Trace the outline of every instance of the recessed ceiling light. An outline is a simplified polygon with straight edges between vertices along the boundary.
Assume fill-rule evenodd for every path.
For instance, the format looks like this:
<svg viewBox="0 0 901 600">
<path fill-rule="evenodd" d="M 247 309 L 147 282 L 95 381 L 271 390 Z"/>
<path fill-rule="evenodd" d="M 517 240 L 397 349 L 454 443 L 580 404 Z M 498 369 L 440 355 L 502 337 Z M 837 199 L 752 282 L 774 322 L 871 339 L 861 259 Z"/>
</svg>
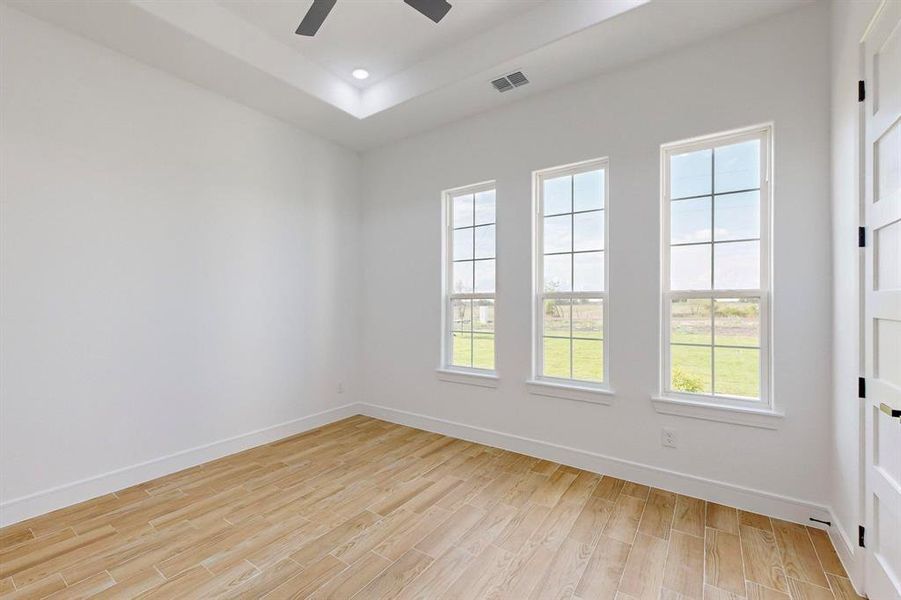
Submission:
<svg viewBox="0 0 901 600">
<path fill-rule="evenodd" d="M 368 78 L 370 74 L 367 70 L 360 68 L 353 70 L 352 75 L 355 78 L 359 80 L 364 80 Z"/>
</svg>

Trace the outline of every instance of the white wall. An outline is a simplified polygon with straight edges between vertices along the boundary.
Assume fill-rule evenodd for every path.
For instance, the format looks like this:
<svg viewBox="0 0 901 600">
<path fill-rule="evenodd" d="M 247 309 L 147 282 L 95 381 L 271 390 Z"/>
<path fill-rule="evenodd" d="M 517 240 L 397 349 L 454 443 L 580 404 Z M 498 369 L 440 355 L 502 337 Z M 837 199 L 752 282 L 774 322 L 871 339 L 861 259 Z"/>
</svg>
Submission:
<svg viewBox="0 0 901 600">
<path fill-rule="evenodd" d="M 857 81 L 863 78 L 859 42 L 880 0 L 852 1 L 838 0 L 832 3 L 832 166 L 833 306 L 833 369 L 831 472 L 830 500 L 836 525 L 833 539 L 854 582 L 860 584 L 862 571 L 862 553 L 856 551 L 856 525 L 864 523 L 861 489 L 863 461 L 861 442 L 863 419 L 863 403 L 858 398 L 857 379 L 863 372 L 861 365 L 860 291 L 862 287 L 861 251 L 857 246 L 857 228 L 860 224 L 859 164 L 860 106 L 857 100 Z"/>
<path fill-rule="evenodd" d="M 0 520 L 8 522 L 104 492 L 110 485 L 131 483 L 315 423 L 318 417 L 294 421 L 348 403 L 354 391 L 359 331 L 359 159 L 358 155 L 1 5 L 2 72 L 0 283 L 2 287 L 0 358 Z M 141 463 L 288 422 L 282 427 L 148 465 Z M 54 488 L 105 474 L 109 475 L 60 490 Z M 337 395 L 337 382 L 345 382 L 346 394 Z"/>
<path fill-rule="evenodd" d="M 689 490 L 726 490 L 719 497 L 773 510 L 782 500 L 781 514 L 801 520 L 818 515 L 828 496 L 832 291 L 829 196 L 829 6 L 819 3 L 667 55 L 453 124 L 364 155 L 364 187 L 368 193 L 364 209 L 364 401 L 390 409 L 372 411 L 424 424 L 527 443 L 476 428 L 539 440 L 613 458 L 597 462 L 620 468 L 620 472 Z M 775 122 L 775 403 L 787 415 L 776 431 L 656 414 L 649 400 L 658 381 L 659 147 L 662 143 L 767 121 Z M 530 395 L 522 382 L 530 376 L 530 281 L 531 171 L 600 156 L 610 157 L 611 207 L 612 385 L 617 393 L 610 407 Z M 497 368 L 502 382 L 496 391 L 436 380 L 440 343 L 440 190 L 489 179 L 497 180 L 498 216 Z M 673 426 L 679 437 L 678 450 L 660 447 L 660 427 Z M 695 477 L 667 477 L 667 472 L 690 473 Z M 703 478 L 729 485 L 706 487 Z"/>
<path fill-rule="evenodd" d="M 846 478 L 855 478 L 858 456 L 843 454 L 860 425 L 842 410 L 857 370 L 848 366 L 850 329 L 830 330 L 853 310 L 846 288 L 832 281 L 829 200 L 829 6 L 820 3 L 670 54 L 469 119 L 366 154 L 362 163 L 355 154 L 0 5 L 3 80 L 0 140 L 0 522 L 9 522 L 338 416 L 346 403 L 362 400 L 364 411 L 504 443 L 516 439 L 537 452 L 566 447 L 622 474 L 802 520 L 831 503 L 842 522 L 853 529 L 859 507 Z M 765 121 L 775 122 L 775 400 L 786 416 L 775 431 L 656 414 L 648 399 L 657 389 L 658 311 L 659 144 Z M 530 174 L 534 169 L 608 155 L 611 186 L 612 407 L 530 395 L 523 384 L 530 372 Z M 436 380 L 440 343 L 440 190 L 487 179 L 498 180 L 498 368 L 502 381 L 495 391 Z M 837 179 L 834 230 L 844 236 L 851 213 Z M 658 441 L 662 425 L 677 429 L 679 449 L 663 449 Z M 836 246 L 837 273 L 848 274 L 855 257 Z M 832 68 L 836 94 L 848 65 L 840 60 Z M 840 447 L 831 450 L 830 423 Z M 839 388 L 833 398 L 832 365 Z M 833 27 L 843 31 L 839 11 Z"/>
</svg>

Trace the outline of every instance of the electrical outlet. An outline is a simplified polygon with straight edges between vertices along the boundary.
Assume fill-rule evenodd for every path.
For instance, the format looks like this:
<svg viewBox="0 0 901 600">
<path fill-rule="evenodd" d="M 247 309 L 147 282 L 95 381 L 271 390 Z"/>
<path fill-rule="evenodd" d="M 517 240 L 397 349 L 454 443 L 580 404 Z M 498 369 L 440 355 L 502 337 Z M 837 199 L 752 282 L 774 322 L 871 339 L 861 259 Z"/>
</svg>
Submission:
<svg viewBox="0 0 901 600">
<path fill-rule="evenodd" d="M 673 429 L 667 428 L 663 428 L 661 434 L 661 443 L 663 447 L 677 448 L 677 438 L 676 433 Z"/>
<path fill-rule="evenodd" d="M 343 382 L 338 382 L 337 387 L 337 393 L 339 394 L 343 394 L 344 392 L 344 387 Z"/>
</svg>

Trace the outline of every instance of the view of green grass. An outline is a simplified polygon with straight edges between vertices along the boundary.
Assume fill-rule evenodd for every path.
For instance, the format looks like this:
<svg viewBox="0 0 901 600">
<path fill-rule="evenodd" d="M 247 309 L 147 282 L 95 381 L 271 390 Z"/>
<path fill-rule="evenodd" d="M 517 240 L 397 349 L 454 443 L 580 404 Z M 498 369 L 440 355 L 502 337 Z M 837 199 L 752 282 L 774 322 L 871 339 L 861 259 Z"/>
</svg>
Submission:
<svg viewBox="0 0 901 600">
<path fill-rule="evenodd" d="M 711 391 L 712 367 L 711 359 L 712 351 L 710 347 L 701 347 L 672 345 L 672 386 L 674 390 L 696 393 L 715 393 L 725 395 L 751 397 L 758 397 L 759 393 L 758 381 L 759 377 L 759 351 L 755 349 L 716 348 L 714 356 L 716 379 L 716 389 Z"/>
<path fill-rule="evenodd" d="M 759 397 L 759 305 L 755 299 L 747 300 L 686 300 L 673 302 L 671 323 L 672 389 L 677 391 L 749 397 Z M 571 303 L 564 301 L 546 301 L 545 310 L 543 362 L 545 376 L 576 379 L 586 381 L 602 381 L 604 369 L 602 330 L 603 308 L 599 301 Z M 486 369 L 495 369 L 494 333 L 478 332 L 453 332 L 453 365 Z M 570 331 L 575 338 L 570 347 Z M 745 346 L 737 349 L 720 346 Z M 490 320 L 493 326 L 493 309 Z"/>
<path fill-rule="evenodd" d="M 759 304 L 756 299 L 726 300 L 693 299 L 673 302 L 671 316 L 671 353 L 672 389 L 679 391 L 751 397 L 759 397 Z M 747 346 L 744 348 L 728 348 L 719 346 Z M 699 344 L 704 346 L 692 346 L 679 344 Z"/>
<path fill-rule="evenodd" d="M 483 333 L 453 332 L 453 365 L 491 370 L 495 368 L 494 333 Z"/>
<path fill-rule="evenodd" d="M 570 378 L 586 381 L 599 382 L 603 380 L 603 340 L 590 340 L 576 339 L 572 340 L 572 375 L 570 375 L 570 339 L 544 337 L 543 361 L 544 375 L 549 377 Z"/>
<path fill-rule="evenodd" d="M 602 382 L 604 373 L 603 338 L 603 301 L 598 299 L 590 299 L 577 300 L 560 299 L 556 300 L 546 300 L 544 306 L 543 375 L 550 377 L 569 378 L 593 382 Z"/>
</svg>

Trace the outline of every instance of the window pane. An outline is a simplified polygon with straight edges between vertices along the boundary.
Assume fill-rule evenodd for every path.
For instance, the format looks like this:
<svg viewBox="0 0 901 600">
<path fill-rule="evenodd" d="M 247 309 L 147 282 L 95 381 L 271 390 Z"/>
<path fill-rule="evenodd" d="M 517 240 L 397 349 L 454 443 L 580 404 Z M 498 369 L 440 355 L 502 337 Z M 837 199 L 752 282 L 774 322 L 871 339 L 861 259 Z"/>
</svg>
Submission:
<svg viewBox="0 0 901 600">
<path fill-rule="evenodd" d="M 560 216 L 544 218 L 544 228 L 543 232 L 545 253 L 562 252 L 568 252 L 572 250 L 572 216 L 568 214 Z"/>
<path fill-rule="evenodd" d="M 716 345 L 759 346 L 759 299 L 716 299 L 715 304 L 715 341 Z"/>
<path fill-rule="evenodd" d="M 711 241 L 711 227 L 712 221 L 710 196 L 695 199 L 681 200 L 671 202 L 671 243 L 686 243 Z"/>
<path fill-rule="evenodd" d="M 760 188 L 760 143 L 757 139 L 744 142 L 715 148 L 715 192 L 719 193 L 739 190 Z"/>
<path fill-rule="evenodd" d="M 566 378 L 571 378 L 570 365 L 570 339 L 547 338 L 543 338 L 543 376 Z"/>
<path fill-rule="evenodd" d="M 695 152 L 673 155 L 670 160 L 670 198 L 672 199 L 711 194 L 712 167 L 711 162 L 712 152 L 709 148 Z"/>
<path fill-rule="evenodd" d="M 584 291 L 604 291 L 604 252 L 590 252 L 588 253 L 573 254 L 573 290 L 581 292 Z"/>
<path fill-rule="evenodd" d="M 671 290 L 709 290 L 711 286 L 711 246 L 707 244 L 693 246 L 677 246 L 671 247 Z"/>
<path fill-rule="evenodd" d="M 714 257 L 714 277 L 715 289 L 759 289 L 759 241 L 715 244 Z"/>
<path fill-rule="evenodd" d="M 715 394 L 759 398 L 759 349 L 742 349 L 722 348 L 716 347 L 715 352 Z"/>
<path fill-rule="evenodd" d="M 473 330 L 481 332 L 494 332 L 495 301 L 491 299 L 481 299 L 479 300 L 474 300 L 472 308 L 474 322 L 473 323 Z"/>
<path fill-rule="evenodd" d="M 466 194 L 461 196 L 457 196 L 453 198 L 453 228 L 471 226 L 473 223 L 473 194 Z"/>
<path fill-rule="evenodd" d="M 719 241 L 760 238 L 760 220 L 759 191 L 754 191 L 720 196 L 715 196 L 715 239 Z"/>
<path fill-rule="evenodd" d="M 465 228 L 453 231 L 453 260 L 464 260 L 473 258 L 473 228 Z"/>
<path fill-rule="evenodd" d="M 475 193 L 474 200 L 475 225 L 494 223 L 496 219 L 495 214 L 495 190 L 489 190 L 477 193 Z"/>
<path fill-rule="evenodd" d="M 598 250 L 604 249 L 604 211 L 597 211 L 593 212 L 581 213 L 573 215 L 573 250 L 577 251 Z"/>
<path fill-rule="evenodd" d="M 549 336 L 557 336 L 570 337 L 570 320 L 571 308 L 569 299 L 556 299 L 554 300 L 545 300 L 544 303 L 543 327 L 544 335 Z"/>
<path fill-rule="evenodd" d="M 472 357 L 471 350 L 472 346 L 470 333 L 452 332 L 452 366 L 471 367 L 472 363 Z"/>
<path fill-rule="evenodd" d="M 475 333 L 473 339 L 473 367 L 476 368 L 493 370 L 495 367 L 495 353 L 494 334 L 490 333 Z"/>
<path fill-rule="evenodd" d="M 465 261 L 463 262 L 457 262 L 453 263 L 453 293 L 471 293 L 473 290 L 473 265 L 472 261 Z"/>
<path fill-rule="evenodd" d="M 450 269 L 447 295 L 480 293 L 493 294 L 495 289 L 495 260 L 496 244 L 495 209 L 495 190 L 488 190 L 477 193 L 461 193 L 450 198 L 450 220 L 452 224 L 450 256 L 446 268 Z M 450 339 L 444 338 L 447 366 L 466 368 L 494 369 L 494 357 L 495 304 L 493 299 L 471 299 L 449 298 L 445 315 Z"/>
<path fill-rule="evenodd" d="M 573 175 L 574 211 L 581 211 L 599 209 L 604 207 L 604 170 L 596 170 Z"/>
<path fill-rule="evenodd" d="M 671 345 L 671 389 L 675 391 L 693 393 L 711 393 L 711 366 L 712 350 L 708 347 L 702 347 Z"/>
<path fill-rule="evenodd" d="M 565 176 L 551 179 L 545 179 L 543 182 L 543 191 L 544 213 L 546 215 L 572 212 L 572 176 Z"/>
<path fill-rule="evenodd" d="M 471 300 L 459 299 L 455 299 L 451 301 L 451 330 L 456 331 L 462 331 L 469 332 L 471 329 L 472 307 Z"/>
<path fill-rule="evenodd" d="M 572 328 L 574 337 L 603 339 L 603 322 L 604 312 L 602 299 L 582 299 L 580 300 L 574 300 L 572 310 L 573 326 Z"/>
<path fill-rule="evenodd" d="M 571 259 L 572 255 L 568 254 L 562 255 L 550 255 L 544 257 L 544 290 L 547 292 L 563 292 L 572 290 L 572 270 Z"/>
<path fill-rule="evenodd" d="M 477 227 L 474 229 L 475 235 L 475 258 L 495 258 L 495 225 Z"/>
<path fill-rule="evenodd" d="M 581 340 L 577 339 L 573 341 L 573 378 L 578 380 L 600 382 L 603 380 L 603 341 L 599 340 Z"/>
<path fill-rule="evenodd" d="M 671 308 L 671 342 L 676 343 L 705 344 L 712 345 L 711 322 L 712 299 L 681 299 L 672 301 Z"/>
<path fill-rule="evenodd" d="M 495 292 L 495 260 L 483 260 L 475 262 L 475 286 L 474 291 L 477 293 L 491 293 Z"/>
</svg>

